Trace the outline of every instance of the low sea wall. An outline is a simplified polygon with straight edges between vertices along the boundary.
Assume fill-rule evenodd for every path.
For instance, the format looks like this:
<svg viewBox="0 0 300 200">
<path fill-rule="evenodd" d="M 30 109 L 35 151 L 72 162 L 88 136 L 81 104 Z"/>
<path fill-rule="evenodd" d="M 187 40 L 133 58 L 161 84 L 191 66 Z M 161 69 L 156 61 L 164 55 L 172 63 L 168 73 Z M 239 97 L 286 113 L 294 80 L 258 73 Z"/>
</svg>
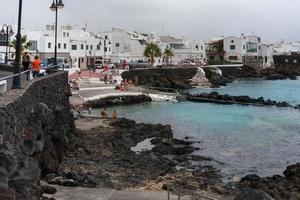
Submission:
<svg viewBox="0 0 300 200">
<path fill-rule="evenodd" d="M 69 97 L 71 95 L 68 83 L 68 74 L 64 72 L 59 72 L 33 81 L 23 85 L 23 89 L 15 90 L 11 90 L 0 97 L 0 193 L 0 199 L 14 199 L 27 200 L 38 200 L 41 194 L 40 181 L 41 175 L 46 173 L 55 172 L 61 161 L 68 142 L 72 138 L 74 129 L 75 130 L 73 116 L 70 112 Z"/>
<path fill-rule="evenodd" d="M 122 78 L 125 79 L 135 79 L 137 76 L 139 85 L 142 85 L 152 87 L 166 88 L 185 89 L 193 87 L 190 80 L 196 75 L 198 71 L 198 67 L 164 67 L 162 68 L 151 68 L 139 69 L 135 69 L 122 73 Z"/>
</svg>

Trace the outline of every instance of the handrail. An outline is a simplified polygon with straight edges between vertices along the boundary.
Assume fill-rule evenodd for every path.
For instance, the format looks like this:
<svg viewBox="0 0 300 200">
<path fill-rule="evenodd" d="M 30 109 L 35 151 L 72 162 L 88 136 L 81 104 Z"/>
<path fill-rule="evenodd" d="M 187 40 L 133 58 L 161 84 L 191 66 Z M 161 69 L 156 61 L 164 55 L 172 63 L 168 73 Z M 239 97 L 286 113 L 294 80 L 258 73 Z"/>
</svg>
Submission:
<svg viewBox="0 0 300 200">
<path fill-rule="evenodd" d="M 19 76 L 23 74 L 25 74 L 33 70 L 27 70 L 16 74 L 11 75 L 0 78 L 0 81 L 6 80 Z"/>
<path fill-rule="evenodd" d="M 181 199 L 181 195 L 186 195 L 191 196 L 193 200 L 197 198 L 201 198 L 204 199 L 202 198 L 209 200 L 220 200 L 220 197 L 214 196 L 215 197 L 211 196 L 207 195 L 209 194 L 205 194 L 206 192 L 202 191 L 204 192 L 199 191 L 201 192 L 196 192 L 184 190 L 176 189 L 173 188 L 173 192 L 176 194 L 177 194 L 179 200 Z M 172 189 L 168 186 L 167 187 L 167 200 L 170 200 L 170 194 Z"/>
</svg>

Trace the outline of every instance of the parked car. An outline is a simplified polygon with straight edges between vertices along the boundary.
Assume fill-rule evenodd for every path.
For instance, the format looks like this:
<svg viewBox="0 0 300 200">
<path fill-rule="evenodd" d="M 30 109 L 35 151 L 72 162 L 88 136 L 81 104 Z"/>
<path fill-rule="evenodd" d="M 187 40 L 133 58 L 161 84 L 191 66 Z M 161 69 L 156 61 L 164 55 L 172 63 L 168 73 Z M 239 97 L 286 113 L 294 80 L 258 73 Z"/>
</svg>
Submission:
<svg viewBox="0 0 300 200">
<path fill-rule="evenodd" d="M 192 61 L 188 60 L 186 60 L 182 62 L 181 65 L 184 66 L 196 66 L 196 63 Z"/>
</svg>

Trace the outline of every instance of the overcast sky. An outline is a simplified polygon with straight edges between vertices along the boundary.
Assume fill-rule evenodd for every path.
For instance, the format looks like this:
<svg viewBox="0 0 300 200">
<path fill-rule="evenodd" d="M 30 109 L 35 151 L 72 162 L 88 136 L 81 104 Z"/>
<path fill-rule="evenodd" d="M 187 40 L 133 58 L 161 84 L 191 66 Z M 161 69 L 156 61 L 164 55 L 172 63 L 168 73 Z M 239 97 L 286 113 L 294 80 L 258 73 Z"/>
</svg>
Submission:
<svg viewBox="0 0 300 200">
<path fill-rule="evenodd" d="M 300 18 L 300 0 L 63 0 L 65 7 L 59 11 L 59 24 L 67 24 L 83 26 L 86 22 L 90 30 L 101 31 L 109 30 L 113 27 L 146 32 L 154 32 L 168 34 L 178 37 L 184 37 L 189 39 L 208 40 L 214 37 L 233 35 L 240 35 L 241 33 L 250 34 L 253 32 L 257 35 L 261 36 L 263 41 L 271 42 L 283 39 L 287 40 L 300 41 L 300 26 L 298 22 Z M 54 13 L 48 9 L 53 0 L 23 0 L 23 27 L 44 28 L 44 24 L 54 23 Z M 19 0 L 0 0 L 5 1 L 0 8 L 0 25 L 4 23 L 17 23 L 18 4 Z"/>
</svg>

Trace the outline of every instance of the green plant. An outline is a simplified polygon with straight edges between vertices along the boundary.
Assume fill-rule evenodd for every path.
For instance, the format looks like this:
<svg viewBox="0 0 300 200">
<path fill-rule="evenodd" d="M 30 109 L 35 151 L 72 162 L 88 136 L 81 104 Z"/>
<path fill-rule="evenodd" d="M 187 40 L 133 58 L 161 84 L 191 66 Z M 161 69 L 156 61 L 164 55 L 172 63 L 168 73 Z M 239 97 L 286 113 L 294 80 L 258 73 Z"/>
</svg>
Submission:
<svg viewBox="0 0 300 200">
<path fill-rule="evenodd" d="M 155 57 L 160 57 L 162 55 L 161 52 L 160 48 L 159 47 L 156 43 L 152 43 L 152 42 L 148 44 L 147 45 L 145 48 L 144 52 L 144 56 L 149 59 L 152 66 L 153 66 L 153 65 L 155 61 Z"/>
<path fill-rule="evenodd" d="M 164 50 L 163 57 L 166 61 L 167 66 L 168 65 L 171 63 L 169 63 L 170 59 L 171 58 L 175 55 L 174 54 L 172 50 L 173 49 L 167 48 Z"/>
<path fill-rule="evenodd" d="M 31 47 L 31 43 L 28 41 L 27 40 L 27 36 L 25 35 L 21 37 L 21 54 L 22 56 L 23 52 Z M 16 39 L 14 39 L 10 44 L 9 46 L 15 49 L 16 51 Z"/>
</svg>

